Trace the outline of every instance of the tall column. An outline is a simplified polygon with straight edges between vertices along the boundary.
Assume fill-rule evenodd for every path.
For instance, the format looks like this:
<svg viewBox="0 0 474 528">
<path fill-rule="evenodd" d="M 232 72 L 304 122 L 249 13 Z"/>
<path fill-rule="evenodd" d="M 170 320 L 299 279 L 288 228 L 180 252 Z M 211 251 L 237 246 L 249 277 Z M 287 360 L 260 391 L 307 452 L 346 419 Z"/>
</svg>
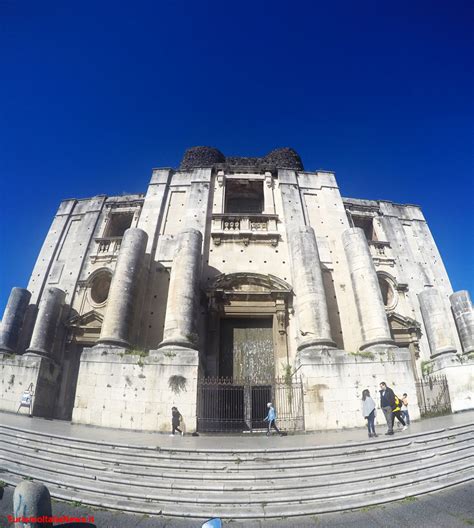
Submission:
<svg viewBox="0 0 474 528">
<path fill-rule="evenodd" d="M 295 295 L 300 338 L 297 349 L 301 350 L 310 347 L 337 347 L 332 339 L 325 292 L 318 250 L 314 230 L 309 226 L 299 226 L 290 230 L 288 234 L 292 263 L 292 276 Z"/>
<path fill-rule="evenodd" d="M 129 339 L 134 315 L 135 302 L 139 286 L 140 273 L 145 254 L 148 237 L 144 230 L 136 228 L 130 228 L 125 231 L 110 288 L 105 315 L 102 326 L 99 343 L 124 347 L 130 347 Z"/>
<path fill-rule="evenodd" d="M 426 331 L 431 351 L 431 357 L 434 358 L 446 354 L 456 354 L 456 345 L 452 329 L 449 323 L 451 316 L 441 295 L 436 288 L 429 288 L 418 294 L 422 316 Z"/>
<path fill-rule="evenodd" d="M 355 302 L 361 327 L 363 342 L 360 348 L 362 350 L 371 346 L 385 344 L 394 345 L 385 310 L 377 275 L 363 230 L 359 228 L 351 228 L 344 231 L 342 235 L 343 244 L 349 267 L 351 279 L 355 297 Z"/>
<path fill-rule="evenodd" d="M 12 290 L 7 303 L 0 328 L 0 354 L 5 353 L 16 353 L 20 333 L 31 296 L 31 293 L 26 289 L 14 287 Z"/>
<path fill-rule="evenodd" d="M 38 311 L 29 347 L 26 351 L 27 354 L 32 354 L 52 358 L 55 335 L 65 298 L 65 292 L 59 288 L 47 286 L 43 291 L 38 307 Z"/>
<path fill-rule="evenodd" d="M 192 228 L 188 228 L 180 232 L 177 238 L 177 247 L 172 266 L 164 328 L 164 340 L 160 343 L 159 348 L 166 346 L 180 346 L 197 350 L 198 344 L 197 321 L 198 317 L 199 289 L 202 243 L 202 235 L 200 231 Z"/>
<path fill-rule="evenodd" d="M 474 351 L 474 320 L 473 307 L 468 290 L 460 290 L 462 291 L 454 292 L 450 297 L 451 305 L 464 353 L 466 354 Z"/>
</svg>

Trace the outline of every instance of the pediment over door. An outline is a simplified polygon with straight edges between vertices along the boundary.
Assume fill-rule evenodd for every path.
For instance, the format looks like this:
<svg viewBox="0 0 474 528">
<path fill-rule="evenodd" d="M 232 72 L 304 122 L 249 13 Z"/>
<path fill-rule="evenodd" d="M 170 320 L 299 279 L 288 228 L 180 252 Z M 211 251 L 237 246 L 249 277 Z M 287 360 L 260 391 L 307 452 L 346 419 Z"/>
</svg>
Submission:
<svg viewBox="0 0 474 528">
<path fill-rule="evenodd" d="M 215 295 L 219 293 L 223 295 L 235 297 L 249 295 L 274 298 L 279 297 L 289 297 L 292 293 L 292 288 L 287 282 L 275 276 L 252 273 L 239 272 L 241 273 L 222 274 L 216 277 L 208 287 L 207 291 L 208 295 Z"/>
<path fill-rule="evenodd" d="M 69 319 L 66 324 L 69 329 L 70 341 L 88 344 L 95 344 L 99 338 L 103 321 L 103 315 L 93 310 L 81 315 L 76 315 Z"/>
</svg>

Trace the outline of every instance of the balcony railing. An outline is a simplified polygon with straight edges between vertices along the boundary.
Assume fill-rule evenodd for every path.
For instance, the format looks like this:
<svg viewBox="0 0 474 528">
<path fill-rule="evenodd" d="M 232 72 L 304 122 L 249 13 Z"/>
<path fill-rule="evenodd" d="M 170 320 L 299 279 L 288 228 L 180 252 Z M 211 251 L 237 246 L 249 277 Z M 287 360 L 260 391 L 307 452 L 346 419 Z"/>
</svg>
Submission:
<svg viewBox="0 0 474 528">
<path fill-rule="evenodd" d="M 271 243 L 277 243 L 279 238 L 278 229 L 277 230 L 278 215 L 272 214 L 250 214 L 242 213 L 238 214 L 234 213 L 230 214 L 214 214 L 212 217 L 212 237 L 215 243 L 218 244 L 225 240 L 242 240 L 245 244 L 252 240 L 264 240 L 268 239 Z"/>
<path fill-rule="evenodd" d="M 100 260 L 110 261 L 116 259 L 118 255 L 121 245 L 122 241 L 122 237 L 102 237 L 95 239 L 96 246 L 96 250 L 91 256 L 91 258 L 94 262 Z"/>
<path fill-rule="evenodd" d="M 368 241 L 369 246 L 372 257 L 375 263 L 383 263 L 391 265 L 394 265 L 395 262 L 392 255 L 391 246 L 389 242 L 383 241 Z"/>
</svg>

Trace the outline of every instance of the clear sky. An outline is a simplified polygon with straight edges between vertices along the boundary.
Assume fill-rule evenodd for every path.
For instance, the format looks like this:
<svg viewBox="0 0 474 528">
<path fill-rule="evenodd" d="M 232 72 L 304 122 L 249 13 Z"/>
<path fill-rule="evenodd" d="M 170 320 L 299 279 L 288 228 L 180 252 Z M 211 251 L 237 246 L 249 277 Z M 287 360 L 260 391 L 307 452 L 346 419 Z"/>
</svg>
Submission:
<svg viewBox="0 0 474 528">
<path fill-rule="evenodd" d="M 228 155 L 261 156 L 276 147 L 291 146 L 299 152 L 307 169 L 334 169 L 343 196 L 421 204 L 455 288 L 473 291 L 473 183 L 474 4 L 471 0 L 351 1 L 168 1 L 27 1 L 4 0 L 0 2 L 0 172 L 2 183 L 0 199 L 0 314 L 12 286 L 26 286 L 36 258 L 59 203 L 64 198 L 146 191 L 152 167 L 177 166 L 186 147 L 212 144 Z"/>
</svg>

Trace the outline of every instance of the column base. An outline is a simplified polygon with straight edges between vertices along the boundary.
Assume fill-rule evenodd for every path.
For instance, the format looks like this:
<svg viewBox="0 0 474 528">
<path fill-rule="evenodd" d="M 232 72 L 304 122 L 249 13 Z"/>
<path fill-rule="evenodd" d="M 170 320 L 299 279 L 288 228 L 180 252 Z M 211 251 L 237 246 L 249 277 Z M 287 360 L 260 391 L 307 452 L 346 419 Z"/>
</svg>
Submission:
<svg viewBox="0 0 474 528">
<path fill-rule="evenodd" d="M 440 354 L 432 357 L 432 360 L 435 366 L 435 370 L 437 370 L 456 365 L 460 365 L 461 362 L 459 358 L 455 353 L 451 352 Z"/>
<path fill-rule="evenodd" d="M 164 340 L 158 345 L 157 349 L 161 350 L 162 348 L 171 347 L 177 347 L 185 349 L 189 349 L 194 351 L 198 351 L 198 346 L 183 336 L 175 336 L 177 337 L 169 338 Z"/>
<path fill-rule="evenodd" d="M 53 365 L 58 366 L 58 364 L 56 360 L 50 357 L 48 353 L 46 351 L 37 349 L 30 349 L 30 348 L 25 351 L 25 353 L 21 356 L 26 358 L 31 357 L 37 357 L 47 361 L 48 362 L 52 363 Z"/>
<path fill-rule="evenodd" d="M 307 340 L 302 341 L 297 347 L 297 351 L 300 351 L 308 349 L 320 349 L 318 350 L 330 348 L 334 349 L 338 348 L 335 342 L 329 339 L 316 339 L 312 338 Z"/>
<path fill-rule="evenodd" d="M 127 341 L 119 338 L 110 338 L 106 337 L 104 338 L 100 338 L 95 346 L 100 345 L 110 346 L 122 348 L 129 349 L 131 348 L 131 344 Z"/>
<path fill-rule="evenodd" d="M 366 350 L 372 347 L 381 346 L 379 345 L 389 346 L 397 348 L 397 346 L 392 338 L 377 338 L 372 340 L 364 342 L 359 348 L 360 351 Z"/>
<path fill-rule="evenodd" d="M 456 355 L 457 354 L 457 350 L 451 346 L 440 348 L 439 348 L 431 355 L 431 359 L 435 359 L 444 356 Z"/>
</svg>

